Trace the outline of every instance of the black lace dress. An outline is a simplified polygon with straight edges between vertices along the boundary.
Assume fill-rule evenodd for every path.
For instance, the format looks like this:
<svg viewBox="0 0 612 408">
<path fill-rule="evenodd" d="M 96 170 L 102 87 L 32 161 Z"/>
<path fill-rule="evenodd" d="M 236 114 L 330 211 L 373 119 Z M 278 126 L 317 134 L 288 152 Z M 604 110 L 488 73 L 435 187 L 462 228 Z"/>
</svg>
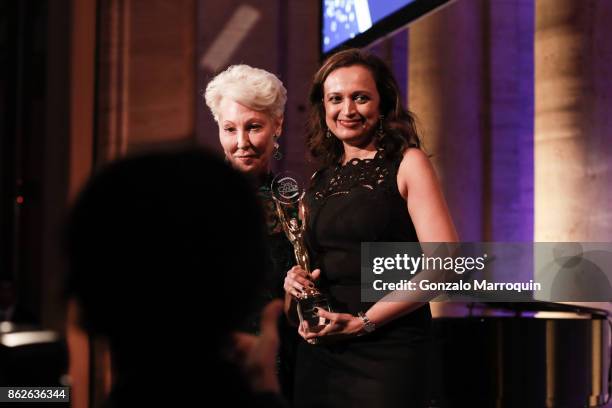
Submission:
<svg viewBox="0 0 612 408">
<path fill-rule="evenodd" d="M 373 159 L 353 160 L 343 166 L 338 165 L 324 169 L 316 174 L 306 196 L 309 213 L 307 242 L 314 262 L 322 271 L 319 287 L 329 294 L 333 311 L 355 314 L 369 310 L 371 303 L 362 303 L 360 299 L 360 256 L 361 242 L 417 241 L 416 232 L 407 210 L 406 202 L 399 193 L 397 185 L 397 173 L 401 158 L 389 160 L 381 149 Z M 367 335 L 329 344 L 311 345 L 302 340 L 298 346 L 294 403 L 295 407 L 426 407 L 428 373 L 429 327 L 432 320 L 428 304 L 413 312 L 397 319 Z"/>
</svg>

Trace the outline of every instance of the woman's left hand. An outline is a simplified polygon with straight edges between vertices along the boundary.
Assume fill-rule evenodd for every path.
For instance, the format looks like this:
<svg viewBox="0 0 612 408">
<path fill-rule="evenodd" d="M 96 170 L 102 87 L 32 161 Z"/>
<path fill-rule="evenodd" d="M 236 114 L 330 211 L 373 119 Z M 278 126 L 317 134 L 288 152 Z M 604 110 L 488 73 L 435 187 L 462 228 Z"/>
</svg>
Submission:
<svg viewBox="0 0 612 408">
<path fill-rule="evenodd" d="M 311 343 L 316 343 L 312 339 L 323 338 L 330 338 L 355 337 L 361 334 L 365 333 L 363 326 L 363 322 L 361 318 L 345 313 L 334 313 L 317 307 L 317 315 L 328 320 L 330 323 L 322 327 L 322 329 L 316 332 L 312 332 L 308 330 L 308 326 L 306 321 L 304 321 L 299 329 L 299 333 L 303 338 Z"/>
</svg>

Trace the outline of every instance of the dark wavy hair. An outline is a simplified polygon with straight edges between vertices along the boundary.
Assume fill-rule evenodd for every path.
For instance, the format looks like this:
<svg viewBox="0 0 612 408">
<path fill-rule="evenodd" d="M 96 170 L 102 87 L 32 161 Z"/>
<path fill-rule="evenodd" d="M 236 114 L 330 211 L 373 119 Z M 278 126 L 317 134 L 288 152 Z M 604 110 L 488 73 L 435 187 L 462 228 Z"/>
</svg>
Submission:
<svg viewBox="0 0 612 408">
<path fill-rule="evenodd" d="M 347 49 L 334 54 L 327 59 L 315 74 L 309 95 L 309 114 L 306 143 L 312 157 L 318 160 L 324 165 L 336 164 L 343 156 L 343 147 L 341 141 L 334 137 L 326 138 L 327 129 L 325 118 L 325 110 L 323 101 L 325 80 L 336 69 L 358 65 L 365 67 L 372 73 L 380 98 L 380 114 L 384 115 L 383 126 L 386 135 L 378 142 L 378 146 L 384 150 L 387 157 L 400 157 L 408 147 L 421 147 L 420 139 L 417 132 L 414 115 L 403 106 L 398 85 L 391 71 L 382 59 L 365 51 L 358 49 Z"/>
</svg>

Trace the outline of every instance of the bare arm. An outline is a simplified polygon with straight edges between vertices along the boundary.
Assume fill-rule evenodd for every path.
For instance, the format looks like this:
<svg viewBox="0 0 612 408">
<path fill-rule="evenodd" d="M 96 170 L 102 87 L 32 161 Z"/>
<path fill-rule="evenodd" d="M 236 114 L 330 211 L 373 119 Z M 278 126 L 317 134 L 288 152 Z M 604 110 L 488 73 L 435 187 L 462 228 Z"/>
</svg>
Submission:
<svg viewBox="0 0 612 408">
<path fill-rule="evenodd" d="M 414 225 L 420 242 L 458 242 L 458 237 L 434 169 L 424 152 L 418 149 L 408 149 L 405 153 L 399 169 L 397 178 L 399 191 L 407 202 L 407 208 Z M 410 312 L 425 304 L 424 302 L 399 302 L 387 301 L 383 298 L 369 309 L 366 314 L 371 321 L 378 325 L 382 325 L 394 319 Z"/>
</svg>

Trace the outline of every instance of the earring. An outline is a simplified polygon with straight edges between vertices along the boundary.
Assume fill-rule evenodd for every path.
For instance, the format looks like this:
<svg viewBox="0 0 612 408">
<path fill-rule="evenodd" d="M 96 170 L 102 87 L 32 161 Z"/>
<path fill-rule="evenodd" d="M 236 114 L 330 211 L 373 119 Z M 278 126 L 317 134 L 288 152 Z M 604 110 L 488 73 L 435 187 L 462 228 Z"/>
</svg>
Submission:
<svg viewBox="0 0 612 408">
<path fill-rule="evenodd" d="M 275 136 L 274 149 L 272 157 L 276 160 L 281 160 L 283 156 L 280 150 L 280 146 L 278 142 L 275 140 L 280 136 L 276 135 Z"/>
<path fill-rule="evenodd" d="M 332 137 L 332 134 L 330 130 L 328 129 L 327 128 L 326 134 L 326 138 L 328 138 L 328 139 Z"/>
<path fill-rule="evenodd" d="M 384 138 L 385 134 L 384 128 L 383 125 L 384 115 L 380 115 L 379 120 L 379 124 L 376 134 L 379 140 L 381 140 Z"/>
</svg>

